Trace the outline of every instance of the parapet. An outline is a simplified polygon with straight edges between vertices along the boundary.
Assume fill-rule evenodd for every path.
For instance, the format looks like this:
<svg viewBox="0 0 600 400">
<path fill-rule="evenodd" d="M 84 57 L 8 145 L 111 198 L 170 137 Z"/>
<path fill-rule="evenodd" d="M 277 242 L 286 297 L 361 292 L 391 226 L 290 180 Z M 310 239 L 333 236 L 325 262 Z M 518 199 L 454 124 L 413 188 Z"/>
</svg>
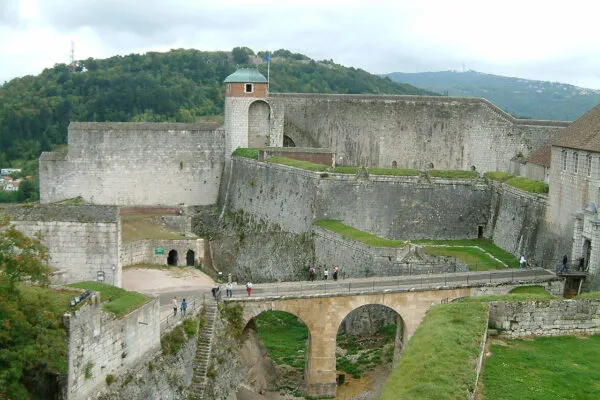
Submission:
<svg viewBox="0 0 600 400">
<path fill-rule="evenodd" d="M 147 122 L 71 122 L 69 126 L 69 130 L 81 130 L 104 131 L 114 130 L 123 131 L 207 131 L 213 131 L 221 126 L 217 123 L 195 123 Z"/>
</svg>

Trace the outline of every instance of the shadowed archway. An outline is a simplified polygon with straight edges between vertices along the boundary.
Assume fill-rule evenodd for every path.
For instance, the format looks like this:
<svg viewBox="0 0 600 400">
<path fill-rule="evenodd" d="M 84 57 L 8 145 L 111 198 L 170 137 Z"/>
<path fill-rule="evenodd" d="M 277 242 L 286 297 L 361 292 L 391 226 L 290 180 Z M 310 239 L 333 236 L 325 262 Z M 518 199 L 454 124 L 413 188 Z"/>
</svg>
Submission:
<svg viewBox="0 0 600 400">
<path fill-rule="evenodd" d="M 167 258 L 167 265 L 172 266 L 177 266 L 178 264 L 178 254 L 176 250 L 174 249 L 173 249 L 169 251 Z"/>
</svg>

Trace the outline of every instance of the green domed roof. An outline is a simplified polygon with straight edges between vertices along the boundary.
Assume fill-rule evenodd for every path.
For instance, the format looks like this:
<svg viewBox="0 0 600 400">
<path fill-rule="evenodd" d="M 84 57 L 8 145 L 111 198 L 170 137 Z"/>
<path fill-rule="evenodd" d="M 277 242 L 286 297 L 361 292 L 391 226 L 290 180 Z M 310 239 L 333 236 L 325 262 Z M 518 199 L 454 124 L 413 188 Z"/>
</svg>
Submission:
<svg viewBox="0 0 600 400">
<path fill-rule="evenodd" d="M 224 83 L 267 83 L 267 79 L 256 69 L 252 68 L 241 68 L 237 70 L 237 71 L 225 78 Z"/>
</svg>

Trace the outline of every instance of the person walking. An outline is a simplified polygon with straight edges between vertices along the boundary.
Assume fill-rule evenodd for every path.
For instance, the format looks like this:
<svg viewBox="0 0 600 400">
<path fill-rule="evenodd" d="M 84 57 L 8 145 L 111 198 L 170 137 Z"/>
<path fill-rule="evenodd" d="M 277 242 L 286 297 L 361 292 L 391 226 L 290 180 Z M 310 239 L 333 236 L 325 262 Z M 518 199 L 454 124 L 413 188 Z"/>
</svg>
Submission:
<svg viewBox="0 0 600 400">
<path fill-rule="evenodd" d="M 233 297 L 232 296 L 232 290 L 233 286 L 232 282 L 228 282 L 226 286 L 226 296 L 229 298 Z"/>
<path fill-rule="evenodd" d="M 254 286 L 252 284 L 249 280 L 246 285 L 246 288 L 248 296 L 251 296 L 252 287 Z"/>
<path fill-rule="evenodd" d="M 184 297 L 181 303 L 181 316 L 184 317 L 186 316 L 187 303 L 185 298 Z"/>
<path fill-rule="evenodd" d="M 562 259 L 562 264 L 560 269 L 559 272 L 567 272 L 568 270 L 567 264 L 568 262 L 568 258 L 566 254 L 565 254 Z"/>
<path fill-rule="evenodd" d="M 327 266 L 324 271 L 324 280 L 327 280 L 329 275 L 329 272 Z"/>
<path fill-rule="evenodd" d="M 176 297 L 173 297 L 172 300 L 173 312 L 175 313 L 172 315 L 176 316 L 178 307 L 178 303 Z"/>
<path fill-rule="evenodd" d="M 339 272 L 339 268 L 336 264 L 336 266 L 334 266 L 333 277 L 334 281 L 337 281 Z"/>
<path fill-rule="evenodd" d="M 519 269 L 521 269 L 525 268 L 526 264 L 526 260 L 523 254 L 520 258 L 519 263 Z"/>
<path fill-rule="evenodd" d="M 309 270 L 309 280 L 314 282 L 316 274 L 316 269 L 313 267 L 312 266 Z"/>
</svg>

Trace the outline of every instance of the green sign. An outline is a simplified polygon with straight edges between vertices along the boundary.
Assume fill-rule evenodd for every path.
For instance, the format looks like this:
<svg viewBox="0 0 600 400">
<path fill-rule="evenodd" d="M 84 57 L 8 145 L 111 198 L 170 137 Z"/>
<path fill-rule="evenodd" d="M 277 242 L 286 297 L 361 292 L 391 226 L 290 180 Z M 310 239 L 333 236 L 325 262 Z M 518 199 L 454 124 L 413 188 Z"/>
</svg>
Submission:
<svg viewBox="0 0 600 400">
<path fill-rule="evenodd" d="M 155 247 L 154 253 L 157 254 L 164 254 L 164 248 L 162 247 Z"/>
</svg>

